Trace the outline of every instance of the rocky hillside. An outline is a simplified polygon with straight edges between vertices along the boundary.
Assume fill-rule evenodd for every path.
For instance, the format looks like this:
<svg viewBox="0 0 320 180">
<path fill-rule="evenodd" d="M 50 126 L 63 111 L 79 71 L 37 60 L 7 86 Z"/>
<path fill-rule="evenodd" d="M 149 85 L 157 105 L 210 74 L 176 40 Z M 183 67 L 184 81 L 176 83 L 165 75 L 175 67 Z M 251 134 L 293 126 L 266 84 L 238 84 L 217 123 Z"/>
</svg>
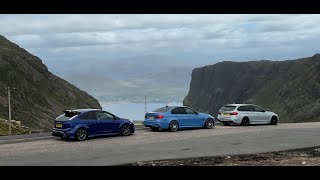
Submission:
<svg viewBox="0 0 320 180">
<path fill-rule="evenodd" d="M 54 118 L 61 114 L 63 110 L 77 108 L 101 108 L 99 102 L 93 97 L 64 80 L 52 74 L 39 58 L 31 54 L 17 45 L 0 36 L 0 118 L 8 119 L 8 105 L 7 92 L 6 88 L 8 85 L 15 89 L 11 91 L 12 99 L 11 98 L 12 110 L 12 119 L 21 121 L 23 125 L 36 129 L 48 130 L 51 129 Z"/>
<path fill-rule="evenodd" d="M 294 60 L 280 61 L 271 61 L 267 60 L 244 62 L 221 62 L 216 64 L 194 69 L 192 73 L 192 78 L 188 95 L 184 98 L 184 105 L 191 106 L 197 110 L 209 113 L 216 117 L 218 111 L 223 105 L 231 103 L 254 103 L 279 114 L 281 122 L 297 122 L 320 121 L 320 53 L 311 57 Z"/>
</svg>

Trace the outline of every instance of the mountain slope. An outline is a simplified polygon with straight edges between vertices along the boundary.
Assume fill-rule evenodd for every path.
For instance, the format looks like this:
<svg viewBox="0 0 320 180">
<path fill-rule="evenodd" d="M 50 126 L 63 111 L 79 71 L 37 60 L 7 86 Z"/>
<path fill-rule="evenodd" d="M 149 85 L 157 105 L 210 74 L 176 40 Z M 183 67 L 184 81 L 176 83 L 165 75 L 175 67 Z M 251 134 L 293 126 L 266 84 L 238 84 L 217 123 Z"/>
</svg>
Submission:
<svg viewBox="0 0 320 180">
<path fill-rule="evenodd" d="M 91 96 L 73 85 L 49 72 L 47 68 L 38 57 L 31 54 L 17 45 L 12 43 L 2 36 L 0 36 L 0 117 L 7 119 L 8 115 L 8 107 L 7 92 L 6 88 L 8 85 L 15 88 L 11 93 L 12 97 L 11 101 L 12 105 L 12 118 L 21 121 L 23 125 L 37 129 L 49 130 L 52 126 L 53 121 L 55 117 L 62 113 L 63 110 L 77 108 L 101 108 L 99 102 Z"/>
<path fill-rule="evenodd" d="M 206 112 L 216 116 L 218 111 L 223 105 L 231 103 L 254 103 L 277 113 L 280 117 L 281 122 L 295 122 L 320 121 L 320 55 L 317 54 L 311 57 L 294 60 L 282 61 L 270 61 L 266 60 L 245 62 L 221 62 L 216 64 L 194 69 L 192 72 L 192 78 L 188 95 L 184 98 L 184 104 L 192 107 L 198 110 Z"/>
</svg>

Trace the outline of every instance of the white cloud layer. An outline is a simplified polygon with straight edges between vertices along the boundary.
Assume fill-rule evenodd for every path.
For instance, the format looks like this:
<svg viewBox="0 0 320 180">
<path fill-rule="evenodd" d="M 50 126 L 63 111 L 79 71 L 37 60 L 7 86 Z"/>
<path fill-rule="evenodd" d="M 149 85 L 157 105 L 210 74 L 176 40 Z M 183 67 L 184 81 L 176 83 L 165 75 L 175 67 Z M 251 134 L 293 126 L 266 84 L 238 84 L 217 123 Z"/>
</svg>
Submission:
<svg viewBox="0 0 320 180">
<path fill-rule="evenodd" d="M 195 61 L 211 62 L 223 60 L 243 60 L 266 59 L 283 59 L 310 56 L 319 52 L 318 43 L 320 39 L 320 15 L 278 15 L 274 14 L 270 15 L 246 15 L 242 14 L 222 15 L 207 14 L 195 15 L 190 14 L 186 15 L 147 14 L 99 15 L 20 15 L 0 15 L 0 34 L 30 51 L 45 61 L 57 61 L 63 59 L 71 59 L 75 61 L 79 58 L 86 59 L 114 59 L 118 57 L 142 56 L 148 54 L 163 54 L 175 56 L 187 56 L 195 59 Z"/>
</svg>

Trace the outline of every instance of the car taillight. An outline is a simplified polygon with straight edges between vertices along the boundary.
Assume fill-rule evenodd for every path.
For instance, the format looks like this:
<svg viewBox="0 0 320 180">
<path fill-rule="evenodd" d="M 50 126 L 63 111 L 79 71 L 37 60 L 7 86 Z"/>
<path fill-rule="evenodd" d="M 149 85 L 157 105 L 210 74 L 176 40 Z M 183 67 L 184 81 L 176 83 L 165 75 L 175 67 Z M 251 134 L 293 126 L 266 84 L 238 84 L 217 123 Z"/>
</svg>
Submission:
<svg viewBox="0 0 320 180">
<path fill-rule="evenodd" d="M 218 112 L 219 115 L 221 115 L 221 112 Z"/>
<path fill-rule="evenodd" d="M 230 115 L 237 115 L 239 113 L 237 112 L 234 112 L 230 113 Z"/>
<path fill-rule="evenodd" d="M 158 115 L 154 118 L 159 119 L 165 118 L 164 117 L 164 115 Z"/>
</svg>

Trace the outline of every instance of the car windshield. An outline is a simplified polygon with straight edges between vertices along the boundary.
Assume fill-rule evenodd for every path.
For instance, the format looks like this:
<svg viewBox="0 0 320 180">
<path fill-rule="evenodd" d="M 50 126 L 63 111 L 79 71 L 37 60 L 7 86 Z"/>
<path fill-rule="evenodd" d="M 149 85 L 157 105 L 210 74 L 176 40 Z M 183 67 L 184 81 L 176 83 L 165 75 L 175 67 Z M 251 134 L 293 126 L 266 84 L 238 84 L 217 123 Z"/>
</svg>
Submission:
<svg viewBox="0 0 320 180">
<path fill-rule="evenodd" d="M 224 106 L 219 110 L 224 111 L 232 111 L 237 107 L 235 106 Z"/>
<path fill-rule="evenodd" d="M 170 107 L 163 107 L 159 108 L 151 112 L 155 112 L 162 113 L 166 112 L 172 108 Z"/>
<path fill-rule="evenodd" d="M 66 121 L 75 116 L 79 114 L 79 112 L 71 111 L 65 111 L 65 113 L 56 118 L 56 121 Z"/>
</svg>

